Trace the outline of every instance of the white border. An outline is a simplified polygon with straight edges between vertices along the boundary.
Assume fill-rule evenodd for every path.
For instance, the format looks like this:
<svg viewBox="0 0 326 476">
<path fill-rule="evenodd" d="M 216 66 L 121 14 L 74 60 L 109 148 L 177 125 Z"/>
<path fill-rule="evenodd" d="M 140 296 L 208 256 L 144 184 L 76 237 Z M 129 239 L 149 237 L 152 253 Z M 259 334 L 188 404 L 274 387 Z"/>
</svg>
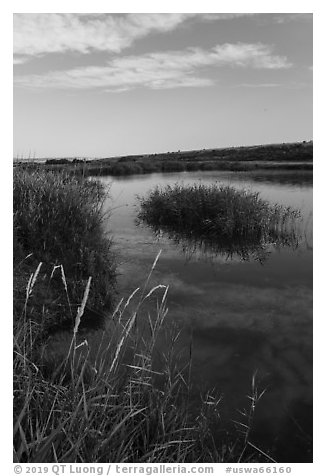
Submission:
<svg viewBox="0 0 326 476">
<path fill-rule="evenodd" d="M 324 90 L 326 84 L 323 64 L 325 60 L 324 42 L 325 18 L 323 1 L 298 1 L 278 0 L 266 2 L 248 1 L 228 1 L 223 2 L 203 0 L 197 2 L 170 0 L 152 2 L 124 0 L 118 2 L 93 0 L 89 2 L 65 0 L 54 1 L 15 1 L 5 5 L 2 1 L 0 20 L 2 73 L 1 79 L 2 155 L 1 161 L 2 181 L 0 188 L 1 217 L 3 224 L 1 236 L 1 245 L 2 267 L 1 280 L 2 324 L 4 328 L 1 349 L 1 367 L 2 386 L 1 399 L 3 414 L 2 423 L 1 461 L 4 465 L 3 474 L 13 474 L 12 457 L 12 366 L 10 365 L 12 352 L 12 205 L 12 159 L 13 155 L 12 74 L 12 13 L 17 12 L 108 12 L 112 13 L 125 12 L 139 13 L 144 12 L 181 12 L 232 13 L 236 12 L 283 13 L 314 13 L 314 169 L 314 196 L 315 234 L 314 270 L 314 401 L 315 405 L 314 414 L 314 465 L 296 465 L 292 474 L 313 475 L 325 474 L 324 450 L 325 444 L 325 371 L 322 366 L 325 359 L 325 313 L 321 299 L 325 289 L 323 267 L 323 256 L 322 241 L 325 236 L 323 222 L 325 218 L 324 199 L 325 165 L 326 158 L 324 153 L 325 121 L 321 120 L 325 114 Z"/>
</svg>

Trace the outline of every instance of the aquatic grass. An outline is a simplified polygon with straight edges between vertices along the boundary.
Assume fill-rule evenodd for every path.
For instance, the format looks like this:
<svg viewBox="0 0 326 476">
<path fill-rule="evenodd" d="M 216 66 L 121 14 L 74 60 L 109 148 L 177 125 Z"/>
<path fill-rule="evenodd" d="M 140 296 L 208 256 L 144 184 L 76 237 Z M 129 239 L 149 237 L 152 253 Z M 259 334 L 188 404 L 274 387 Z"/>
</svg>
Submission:
<svg viewBox="0 0 326 476">
<path fill-rule="evenodd" d="M 229 186 L 220 186 L 216 184 L 206 185 L 202 184 L 184 185 L 178 183 L 162 188 L 158 186 L 152 190 L 144 197 L 139 197 L 140 208 L 138 214 L 138 222 L 144 222 L 151 227 L 156 233 L 165 232 L 177 242 L 187 243 L 197 246 L 209 248 L 216 252 L 221 252 L 231 254 L 236 253 L 246 259 L 254 250 L 263 251 L 268 244 L 287 244 L 294 245 L 296 241 L 295 231 L 293 226 L 294 222 L 300 215 L 298 211 L 290 208 L 271 204 L 260 197 L 259 193 L 246 190 L 238 190 Z"/>
</svg>

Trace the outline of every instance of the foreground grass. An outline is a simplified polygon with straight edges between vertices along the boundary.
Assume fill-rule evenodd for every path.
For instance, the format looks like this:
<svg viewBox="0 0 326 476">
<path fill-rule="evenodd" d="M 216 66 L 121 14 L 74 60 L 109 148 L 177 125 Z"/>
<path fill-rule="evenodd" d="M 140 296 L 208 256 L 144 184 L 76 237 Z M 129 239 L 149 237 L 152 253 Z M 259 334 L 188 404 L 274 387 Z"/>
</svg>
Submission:
<svg viewBox="0 0 326 476">
<path fill-rule="evenodd" d="M 272 205 L 268 202 L 260 198 L 259 193 L 240 190 L 227 186 L 197 184 L 186 186 L 175 184 L 173 186 L 169 185 L 164 188 L 156 187 L 145 196 L 140 198 L 140 207 L 138 218 L 148 224 L 157 232 L 164 231 L 177 240 L 187 239 L 194 243 L 202 243 L 216 251 L 231 253 L 235 252 L 244 257 L 256 249 L 263 249 L 266 244 L 295 244 L 296 238 L 293 227 L 289 226 L 299 215 L 298 211 L 278 205 Z"/>
<path fill-rule="evenodd" d="M 245 430 L 240 437 L 231 441 L 217 442 L 213 436 L 219 424 L 219 400 L 209 393 L 204 397 L 200 408 L 192 409 L 189 400 L 189 362 L 184 368 L 180 368 L 176 346 L 178 333 L 171 333 L 168 345 L 159 350 L 159 334 L 164 332 L 163 324 L 167 313 L 166 302 L 168 288 L 164 286 L 147 289 L 148 279 L 143 290 L 137 289 L 127 301 L 120 301 L 102 335 L 101 343 L 93 354 L 85 336 L 80 335 L 80 328 L 92 281 L 90 277 L 76 315 L 74 328 L 70 335 L 70 344 L 67 353 L 57 357 L 55 362 L 48 361 L 45 342 L 39 341 L 39 336 L 42 332 L 41 325 L 30 319 L 31 307 L 30 298 L 38 287 L 39 266 L 29 281 L 26 290 L 26 300 L 21 315 L 16 317 L 14 342 L 14 462 L 81 462 L 143 462 L 147 463 L 176 462 L 269 461 L 269 457 L 255 447 L 249 439 L 255 405 L 260 398 L 253 382 L 253 394 L 250 398 L 251 404 L 246 423 L 241 425 Z M 144 301 L 157 295 L 157 309 L 154 317 L 141 315 Z"/>
<path fill-rule="evenodd" d="M 136 325 L 138 305 L 130 314 L 128 306 L 132 299 L 125 303 L 121 302 L 112 317 L 110 336 L 106 336 L 104 344 L 99 348 L 95 359 L 91 359 L 87 342 L 81 345 L 78 335 L 79 328 L 90 287 L 90 281 L 77 314 L 68 353 L 56 362 L 55 369 L 46 379 L 44 373 L 49 365 L 45 356 L 41 354 L 37 344 L 38 326 L 29 319 L 29 303 L 27 297 L 25 307 L 16 327 L 14 343 L 15 357 L 15 416 L 14 437 L 15 457 L 16 461 L 41 462 L 67 462 L 144 461 L 148 462 L 159 460 L 165 461 L 184 460 L 189 453 L 192 442 L 187 440 L 189 431 L 184 411 L 176 408 L 175 403 L 178 379 L 174 380 L 169 373 L 165 375 L 163 390 L 157 391 L 153 385 L 153 379 L 157 374 L 153 369 L 152 354 L 158 332 L 166 313 L 165 304 L 165 292 L 158 308 L 155 322 L 147 321 L 151 332 L 151 339 L 144 341 L 141 336 Z M 34 273 L 32 280 L 28 295 L 37 287 L 37 277 Z M 124 358 L 128 348 L 132 348 L 132 358 Z M 164 377 L 165 368 L 161 373 Z"/>
</svg>

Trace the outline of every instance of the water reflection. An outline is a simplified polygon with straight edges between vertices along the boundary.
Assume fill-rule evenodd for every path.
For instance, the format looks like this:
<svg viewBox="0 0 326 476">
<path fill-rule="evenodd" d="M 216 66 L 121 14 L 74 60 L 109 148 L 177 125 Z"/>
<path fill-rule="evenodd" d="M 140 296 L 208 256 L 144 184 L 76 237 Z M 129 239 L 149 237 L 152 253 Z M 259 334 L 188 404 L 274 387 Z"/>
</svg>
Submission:
<svg viewBox="0 0 326 476">
<path fill-rule="evenodd" d="M 274 171 L 267 172 L 262 170 L 257 173 L 250 174 L 251 178 L 256 182 L 281 185 L 290 186 L 302 187 L 313 186 L 313 174 L 310 172 L 298 171 L 294 173 L 289 171 L 289 172 L 272 172 Z"/>
<path fill-rule="evenodd" d="M 299 245 L 307 238 L 302 234 L 298 222 L 303 222 L 298 213 L 289 218 L 286 223 L 270 232 L 260 236 L 254 235 L 240 239 L 236 236 L 228 237 L 226 239 L 221 236 L 214 236 L 214 238 L 200 234 L 190 233 L 179 229 L 175 230 L 172 225 L 164 225 L 144 222 L 152 231 L 157 240 L 161 240 L 167 238 L 180 248 L 188 260 L 199 255 L 212 261 L 216 258 L 222 258 L 225 260 L 230 260 L 239 259 L 243 261 L 255 260 L 262 264 L 266 261 L 274 250 L 279 250 L 283 247 L 287 247 L 294 251 L 298 249 Z M 140 226 L 144 221 L 138 217 L 136 220 L 136 225 Z"/>
<path fill-rule="evenodd" d="M 232 243 L 221 240 L 211 240 L 203 238 L 197 239 L 187 237 L 180 233 L 162 230 L 158 231 L 154 231 L 155 235 L 159 240 L 161 236 L 166 236 L 179 246 L 188 261 L 199 255 L 207 260 L 213 261 L 217 258 L 221 258 L 225 261 L 239 259 L 245 261 L 255 260 L 264 265 L 266 261 L 275 250 L 279 251 L 281 247 L 288 247 L 293 251 L 298 249 L 302 237 L 298 234 L 295 229 L 273 240 L 254 243 L 255 242 L 235 241 Z"/>
</svg>

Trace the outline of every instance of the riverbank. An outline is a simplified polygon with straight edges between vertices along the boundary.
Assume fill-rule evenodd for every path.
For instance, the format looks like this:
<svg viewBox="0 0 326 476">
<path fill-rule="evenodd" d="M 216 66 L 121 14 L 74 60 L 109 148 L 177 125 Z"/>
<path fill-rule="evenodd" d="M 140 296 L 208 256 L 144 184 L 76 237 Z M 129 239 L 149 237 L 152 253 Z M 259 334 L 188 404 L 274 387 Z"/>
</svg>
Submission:
<svg viewBox="0 0 326 476">
<path fill-rule="evenodd" d="M 117 176 L 165 172 L 200 171 L 214 171 L 218 170 L 241 171 L 252 171 L 263 169 L 267 171 L 274 170 L 294 171 L 299 170 L 313 170 L 313 142 L 304 142 L 300 143 L 278 144 L 244 147 L 239 147 L 216 149 L 206 149 L 194 151 L 183 151 L 153 154 L 124 156 L 90 160 L 73 158 L 49 159 L 43 159 L 42 163 L 31 161 L 31 165 L 52 170 L 65 170 L 85 176 L 104 176 L 108 175 Z M 24 162 L 15 161 L 15 166 L 23 166 Z"/>
</svg>

